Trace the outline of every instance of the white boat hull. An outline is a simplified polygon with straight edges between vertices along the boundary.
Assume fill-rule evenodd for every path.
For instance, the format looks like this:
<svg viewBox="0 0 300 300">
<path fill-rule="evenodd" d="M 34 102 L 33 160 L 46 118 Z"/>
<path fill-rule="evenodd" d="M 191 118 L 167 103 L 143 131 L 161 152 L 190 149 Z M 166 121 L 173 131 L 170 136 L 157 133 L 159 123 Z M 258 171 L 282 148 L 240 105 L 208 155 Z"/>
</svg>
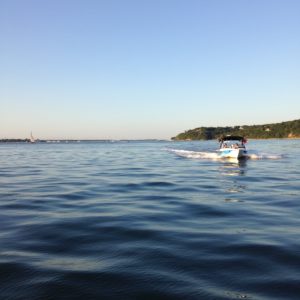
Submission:
<svg viewBox="0 0 300 300">
<path fill-rule="evenodd" d="M 229 158 L 240 158 L 245 157 L 247 156 L 247 152 L 245 148 L 231 149 L 233 148 L 221 148 L 220 150 L 219 148 L 220 156 L 220 157 Z"/>
</svg>

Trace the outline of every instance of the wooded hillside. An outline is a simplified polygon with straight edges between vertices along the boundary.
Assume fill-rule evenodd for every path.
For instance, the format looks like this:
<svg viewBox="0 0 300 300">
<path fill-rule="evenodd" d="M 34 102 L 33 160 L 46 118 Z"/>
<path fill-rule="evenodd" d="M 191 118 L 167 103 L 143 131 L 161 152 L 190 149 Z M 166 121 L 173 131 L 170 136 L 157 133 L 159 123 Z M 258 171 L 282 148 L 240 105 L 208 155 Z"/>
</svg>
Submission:
<svg viewBox="0 0 300 300">
<path fill-rule="evenodd" d="M 278 123 L 259 125 L 245 125 L 230 127 L 200 127 L 183 132 L 172 138 L 172 140 L 205 140 L 216 139 L 223 135 L 239 135 L 244 136 L 248 138 L 257 138 L 261 139 L 276 138 L 300 138 L 300 119 L 296 120 Z"/>
</svg>

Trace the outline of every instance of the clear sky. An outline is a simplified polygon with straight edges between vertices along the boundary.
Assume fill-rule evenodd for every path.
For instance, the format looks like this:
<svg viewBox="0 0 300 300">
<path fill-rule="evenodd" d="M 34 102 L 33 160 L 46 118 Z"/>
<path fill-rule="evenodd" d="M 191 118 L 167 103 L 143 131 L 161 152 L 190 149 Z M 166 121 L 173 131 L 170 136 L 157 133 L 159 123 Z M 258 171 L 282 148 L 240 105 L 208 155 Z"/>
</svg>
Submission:
<svg viewBox="0 0 300 300">
<path fill-rule="evenodd" d="M 185 130 L 201 126 L 228 126 L 248 124 L 261 124 L 300 119 L 300 0 L 83 0 L 0 0 L 0 138 L 24 138 L 29 136 L 31 131 L 37 138 L 105 138 L 112 139 L 169 138 Z"/>
</svg>

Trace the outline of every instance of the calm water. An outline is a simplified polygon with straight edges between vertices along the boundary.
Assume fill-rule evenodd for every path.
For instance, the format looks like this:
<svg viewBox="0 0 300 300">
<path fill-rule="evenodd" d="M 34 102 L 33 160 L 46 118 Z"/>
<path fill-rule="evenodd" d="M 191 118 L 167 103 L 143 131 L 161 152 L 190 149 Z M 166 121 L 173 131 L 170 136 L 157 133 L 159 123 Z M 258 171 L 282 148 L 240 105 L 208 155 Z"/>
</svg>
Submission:
<svg viewBox="0 0 300 300">
<path fill-rule="evenodd" d="M 52 144 L 0 144 L 0 299 L 213 299 L 300 299 L 300 140 L 249 141 L 250 159 L 241 162 L 218 160 L 212 151 L 216 149 L 216 142 L 119 142 Z"/>
</svg>

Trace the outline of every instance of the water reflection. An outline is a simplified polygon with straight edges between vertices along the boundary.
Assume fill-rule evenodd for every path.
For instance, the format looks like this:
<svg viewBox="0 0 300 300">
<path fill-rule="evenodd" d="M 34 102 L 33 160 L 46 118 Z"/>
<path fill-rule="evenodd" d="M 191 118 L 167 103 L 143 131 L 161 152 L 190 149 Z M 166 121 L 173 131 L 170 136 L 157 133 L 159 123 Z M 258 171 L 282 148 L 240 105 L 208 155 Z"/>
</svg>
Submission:
<svg viewBox="0 0 300 300">
<path fill-rule="evenodd" d="M 246 174 L 247 166 L 247 159 L 239 159 L 229 158 L 231 159 L 226 159 L 226 161 L 222 161 L 222 164 L 219 169 L 221 174 L 227 176 L 243 176 Z"/>
<path fill-rule="evenodd" d="M 223 192 L 224 196 L 223 201 L 230 203 L 237 203 L 244 202 L 242 194 L 246 191 L 246 186 L 242 180 L 242 182 L 238 179 L 246 175 L 247 167 L 247 159 L 237 160 L 239 159 L 227 159 L 226 161 L 222 161 L 222 163 L 219 168 L 221 185 Z"/>
</svg>

